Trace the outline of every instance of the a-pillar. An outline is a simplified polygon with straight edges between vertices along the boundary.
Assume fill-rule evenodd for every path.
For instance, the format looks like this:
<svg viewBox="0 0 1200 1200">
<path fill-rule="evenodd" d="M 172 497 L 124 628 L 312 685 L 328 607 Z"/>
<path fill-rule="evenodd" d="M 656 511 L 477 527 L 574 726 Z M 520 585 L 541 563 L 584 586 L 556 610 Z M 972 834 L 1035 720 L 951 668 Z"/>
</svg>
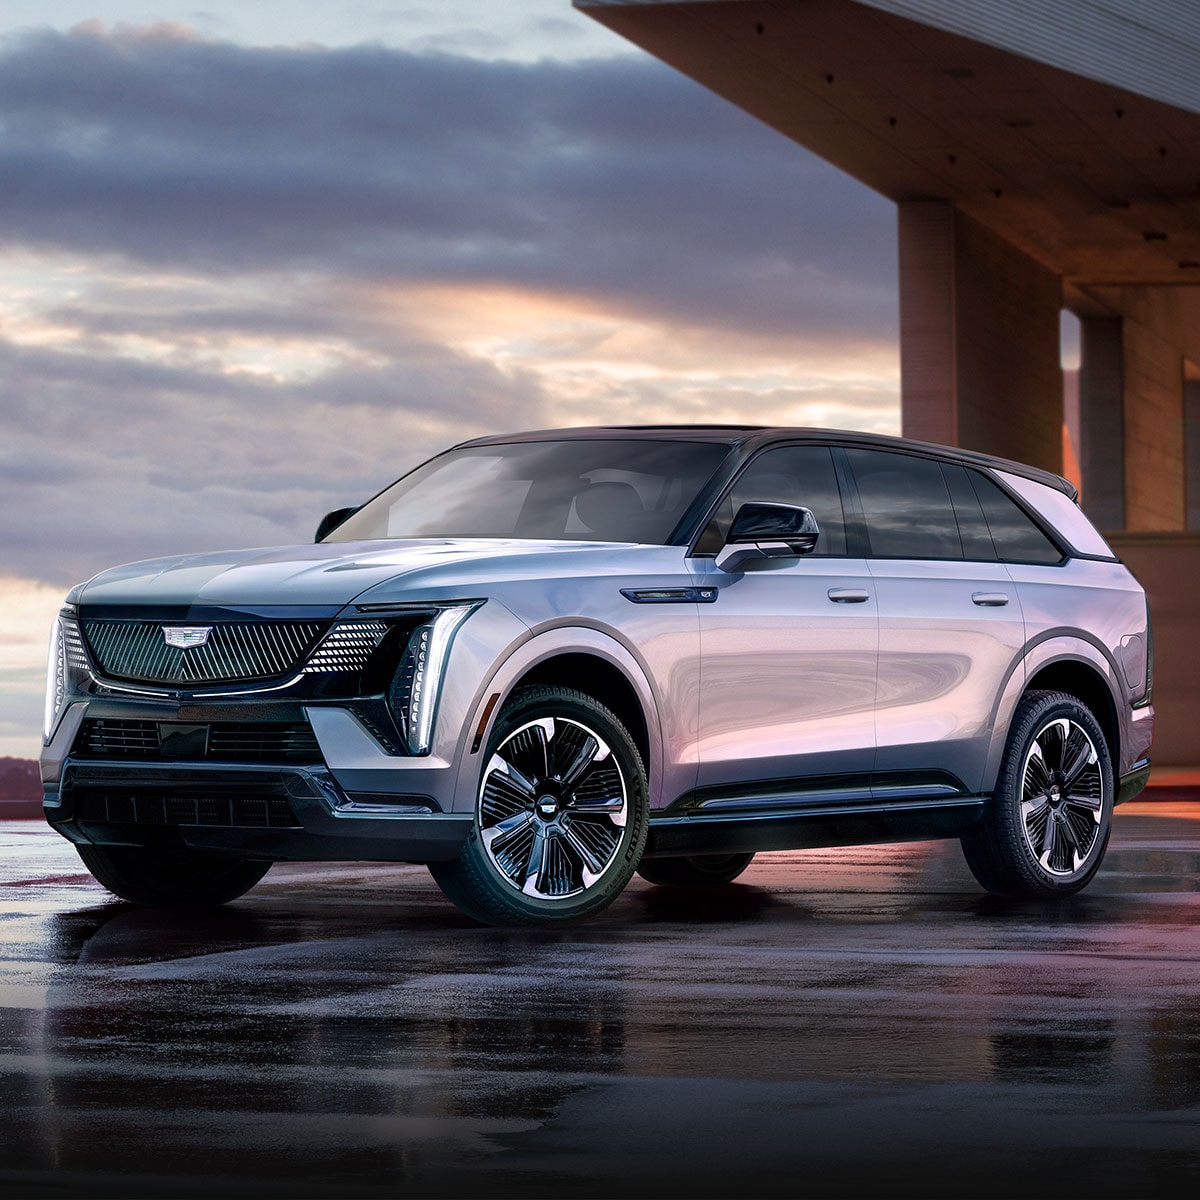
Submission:
<svg viewBox="0 0 1200 1200">
<path fill-rule="evenodd" d="M 902 430 L 904 436 L 988 452 L 1057 471 L 1062 471 L 1062 381 L 1060 339 L 1061 281 L 1057 275 L 964 214 L 948 201 L 924 200 L 899 204 L 899 232 Z"/>
</svg>

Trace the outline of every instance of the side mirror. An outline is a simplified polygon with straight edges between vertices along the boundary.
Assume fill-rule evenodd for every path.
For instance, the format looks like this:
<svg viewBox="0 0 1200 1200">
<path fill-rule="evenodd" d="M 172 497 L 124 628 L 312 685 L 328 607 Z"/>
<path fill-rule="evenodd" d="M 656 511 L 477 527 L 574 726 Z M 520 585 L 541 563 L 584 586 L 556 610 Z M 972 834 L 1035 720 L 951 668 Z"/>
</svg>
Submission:
<svg viewBox="0 0 1200 1200">
<path fill-rule="evenodd" d="M 795 557 L 812 552 L 816 547 L 820 531 L 815 518 L 810 509 L 797 506 L 769 503 L 745 503 L 738 509 L 726 539 L 726 547 L 715 563 L 720 570 L 733 571 L 752 558 Z"/>
<path fill-rule="evenodd" d="M 321 519 L 316 531 L 314 542 L 320 542 L 324 537 L 342 524 L 351 516 L 357 512 L 361 506 L 339 508 L 328 513 Z"/>
</svg>

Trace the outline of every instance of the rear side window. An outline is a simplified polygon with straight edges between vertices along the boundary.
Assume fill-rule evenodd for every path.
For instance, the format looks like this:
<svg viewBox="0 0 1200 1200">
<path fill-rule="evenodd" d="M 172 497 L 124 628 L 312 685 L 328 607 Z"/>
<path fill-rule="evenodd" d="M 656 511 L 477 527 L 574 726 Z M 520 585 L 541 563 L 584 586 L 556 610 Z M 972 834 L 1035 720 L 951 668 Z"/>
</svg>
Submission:
<svg viewBox="0 0 1200 1200">
<path fill-rule="evenodd" d="M 977 471 L 967 471 L 988 525 L 997 556 L 1001 561 L 1038 564 L 1058 564 L 1064 556 L 1060 550 L 996 483 Z"/>
<path fill-rule="evenodd" d="M 853 471 L 865 521 L 870 553 L 878 557 L 940 559 L 963 559 L 963 544 L 949 490 L 940 464 L 933 460 L 884 451 L 847 449 L 846 454 Z"/>
<path fill-rule="evenodd" d="M 750 502 L 778 503 L 806 507 L 812 511 L 821 530 L 814 556 L 845 556 L 847 552 L 845 522 L 841 496 L 831 450 L 824 446 L 781 446 L 762 453 L 745 467 L 696 545 L 698 554 L 716 554 L 723 544 L 734 515 L 742 504 Z"/>
</svg>

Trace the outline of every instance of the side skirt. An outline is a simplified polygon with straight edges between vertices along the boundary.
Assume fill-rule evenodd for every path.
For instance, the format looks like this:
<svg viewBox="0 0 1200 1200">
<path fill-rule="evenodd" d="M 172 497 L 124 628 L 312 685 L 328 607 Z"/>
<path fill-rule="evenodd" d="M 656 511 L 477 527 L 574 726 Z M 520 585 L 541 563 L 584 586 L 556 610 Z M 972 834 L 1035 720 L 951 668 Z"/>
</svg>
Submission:
<svg viewBox="0 0 1200 1200">
<path fill-rule="evenodd" d="M 661 816 L 651 816 L 646 857 L 740 853 L 953 838 L 961 836 L 979 824 L 990 796 L 959 795 L 949 797 L 855 800 L 798 806 L 775 804 L 732 811 L 679 811 L 676 806 Z"/>
</svg>

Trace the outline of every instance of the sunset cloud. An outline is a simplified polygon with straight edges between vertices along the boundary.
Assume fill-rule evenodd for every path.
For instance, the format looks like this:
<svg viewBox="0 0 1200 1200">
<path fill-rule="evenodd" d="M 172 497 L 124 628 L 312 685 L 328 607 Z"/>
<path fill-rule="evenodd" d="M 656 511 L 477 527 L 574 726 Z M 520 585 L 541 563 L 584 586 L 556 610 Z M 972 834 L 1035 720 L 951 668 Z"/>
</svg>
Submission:
<svg viewBox="0 0 1200 1200">
<path fill-rule="evenodd" d="M 217 40 L 177 25 L 108 27 L 92 22 L 69 31 L 37 30 L 0 40 L 0 467 L 0 505 L 7 514 L 0 594 L 47 597 L 115 562 L 175 552 L 307 540 L 324 510 L 361 500 L 437 449 L 481 433 L 569 424 L 730 420 L 896 430 L 898 419 L 893 207 L 698 86 L 639 54 L 587 60 L 491 60 L 375 45 L 262 47 Z M 8 680 L 3 720 L 41 688 L 40 669 L 24 664 Z"/>
</svg>

